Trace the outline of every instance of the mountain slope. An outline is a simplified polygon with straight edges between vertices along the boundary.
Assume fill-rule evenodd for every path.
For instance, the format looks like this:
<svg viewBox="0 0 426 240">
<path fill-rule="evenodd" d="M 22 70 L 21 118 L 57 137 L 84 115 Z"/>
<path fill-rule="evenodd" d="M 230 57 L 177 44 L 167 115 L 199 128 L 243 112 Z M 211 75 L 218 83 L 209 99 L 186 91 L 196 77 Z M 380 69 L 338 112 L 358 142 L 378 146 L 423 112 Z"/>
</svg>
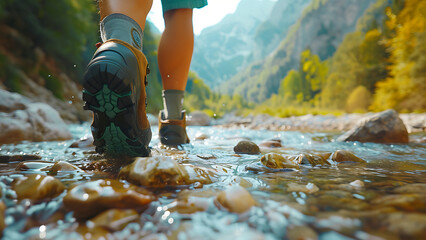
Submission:
<svg viewBox="0 0 426 240">
<path fill-rule="evenodd" d="M 278 47 L 279 43 L 285 38 L 285 36 L 292 25 L 298 20 L 302 13 L 304 8 L 312 1 L 310 0 L 303 0 L 293 1 L 283 0 L 279 0 L 274 6 L 267 20 L 260 24 L 256 31 L 255 38 L 255 46 L 253 54 L 253 60 L 259 60 L 265 57 Z"/>
<path fill-rule="evenodd" d="M 300 19 L 292 27 L 285 38 L 271 55 L 262 61 L 252 64 L 229 81 L 220 86 L 221 92 L 231 94 L 239 94 L 252 101 L 259 102 L 263 101 L 270 97 L 273 93 L 277 93 L 281 80 L 285 77 L 289 70 L 298 68 L 301 52 L 308 48 L 322 60 L 329 58 L 334 53 L 346 34 L 353 31 L 359 18 L 374 0 L 314 0 L 304 11 Z"/>
<path fill-rule="evenodd" d="M 248 59 L 251 54 L 255 44 L 254 39 L 257 27 L 268 17 L 273 5 L 277 2 L 270 0 L 242 0 L 238 6 L 234 14 L 228 15 L 218 24 L 203 30 L 200 35 L 195 38 L 195 44 L 193 57 L 191 65 L 191 70 L 195 72 L 210 86 L 216 86 L 221 82 L 228 79 L 237 73 L 243 67 L 248 65 Z"/>
</svg>

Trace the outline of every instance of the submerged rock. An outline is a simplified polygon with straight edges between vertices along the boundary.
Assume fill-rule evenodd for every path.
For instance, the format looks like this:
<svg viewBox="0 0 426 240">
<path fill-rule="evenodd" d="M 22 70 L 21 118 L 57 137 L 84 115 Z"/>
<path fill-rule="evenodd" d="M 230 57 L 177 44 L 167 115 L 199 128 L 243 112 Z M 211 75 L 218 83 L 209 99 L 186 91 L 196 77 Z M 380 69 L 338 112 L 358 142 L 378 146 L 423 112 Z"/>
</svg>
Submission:
<svg viewBox="0 0 426 240">
<path fill-rule="evenodd" d="M 243 213 L 249 210 L 257 204 L 249 192 L 244 188 L 240 186 L 236 185 L 231 187 L 230 187 L 223 191 L 219 193 L 215 201 L 216 205 L 221 206 L 231 212 L 238 213 Z"/>
<path fill-rule="evenodd" d="M 426 195 L 424 194 L 416 194 L 410 193 L 412 194 L 395 194 L 382 196 L 377 198 L 372 201 L 372 203 L 381 206 L 391 206 L 400 209 L 408 211 L 426 211 Z"/>
<path fill-rule="evenodd" d="M 234 148 L 234 152 L 238 154 L 259 154 L 260 152 L 259 146 L 254 143 L 254 142 L 243 140 L 244 141 L 240 141 Z"/>
<path fill-rule="evenodd" d="M 365 161 L 363 159 L 359 158 L 352 153 L 352 152 L 345 150 L 336 150 L 332 155 L 332 160 L 339 163 L 346 162 L 352 162 L 365 163 Z"/>
<path fill-rule="evenodd" d="M 144 186 L 155 187 L 160 187 L 180 185 L 189 185 L 198 182 L 204 184 L 208 184 L 212 182 L 212 178 L 214 178 L 215 174 L 212 170 L 200 167 L 195 167 L 191 165 L 185 165 L 179 164 L 174 160 L 168 157 L 156 156 L 157 157 L 138 158 L 132 163 L 122 169 L 119 174 L 119 179 L 124 179 L 135 184 Z"/>
<path fill-rule="evenodd" d="M 63 202 L 66 208 L 74 212 L 74 216 L 78 218 L 85 218 L 93 216 L 105 210 L 113 208 L 124 209 L 128 208 L 135 209 L 142 208 L 149 204 L 152 200 L 154 198 L 152 194 L 147 191 L 136 186 L 127 184 L 114 179 L 99 180 L 87 182 L 73 186 L 64 197 Z"/>
<path fill-rule="evenodd" d="M 56 173 L 62 171 L 82 171 L 80 172 L 84 171 L 82 170 L 78 167 L 70 163 L 63 161 L 58 161 L 60 162 L 56 162 L 50 169 L 51 174 L 52 173 Z"/>
<path fill-rule="evenodd" d="M 208 126 L 211 124 L 212 118 L 208 115 L 205 113 L 201 111 L 195 111 L 188 114 L 187 121 L 187 125 L 190 126 Z"/>
<path fill-rule="evenodd" d="M 67 126 L 61 118 L 56 110 L 44 103 L 34 103 L 19 94 L 8 92 L 0 89 L 0 144 L 5 144 L 14 143 L 26 140 L 31 141 L 44 141 L 67 140 L 72 138 Z"/>
<path fill-rule="evenodd" d="M 89 225 L 93 224 L 94 225 L 90 227 L 102 227 L 111 231 L 118 231 L 123 229 L 128 223 L 136 221 L 139 217 L 138 213 L 136 210 L 132 209 L 110 209 L 101 213 L 95 217 L 90 220 L 90 224 Z"/>
<path fill-rule="evenodd" d="M 425 194 L 426 196 L 426 183 L 412 183 L 414 184 L 409 184 L 395 188 L 394 191 L 394 192 L 399 193 L 412 193 Z"/>
<path fill-rule="evenodd" d="M 0 237 L 2 236 L 3 230 L 5 227 L 5 211 L 6 207 L 2 201 L 0 201 Z"/>
<path fill-rule="evenodd" d="M 292 225 L 287 227 L 287 231 L 286 236 L 288 240 L 317 240 L 318 238 L 318 236 L 316 232 L 311 228 L 307 226 L 303 225 L 298 226 L 294 225 Z"/>
<path fill-rule="evenodd" d="M 94 144 L 93 146 L 93 140 L 94 142 L 93 136 L 89 135 L 87 136 L 85 136 L 74 142 L 70 145 L 70 148 L 81 148 L 86 149 L 95 148 Z"/>
<path fill-rule="evenodd" d="M 398 113 L 394 110 L 386 110 L 364 119 L 359 122 L 357 126 L 344 134 L 337 139 L 339 141 L 355 141 L 364 142 L 387 143 L 408 143 L 409 141 L 408 133 L 403 121 L 399 118 Z"/>
<path fill-rule="evenodd" d="M 53 164 L 52 162 L 46 161 L 23 161 L 25 162 L 20 162 L 16 168 L 17 171 L 36 170 L 43 170 L 48 168 L 52 166 Z"/>
<path fill-rule="evenodd" d="M 319 189 L 315 184 L 311 183 L 306 184 L 306 185 L 294 183 L 289 183 L 287 187 L 287 191 L 292 192 L 302 192 L 310 194 L 319 191 Z"/>
<path fill-rule="evenodd" d="M 388 215 L 388 216 L 384 221 L 382 225 L 388 229 L 391 232 L 403 238 L 405 237 L 411 239 L 423 239 L 426 235 L 426 214 L 420 213 L 411 213 L 395 212 L 397 213 L 392 213 Z"/>
<path fill-rule="evenodd" d="M 262 164 L 270 168 L 276 169 L 287 168 L 298 168 L 298 163 L 297 165 L 295 159 L 296 161 L 297 156 L 283 156 L 279 154 L 275 153 L 269 153 L 262 156 L 261 161 Z"/>
<path fill-rule="evenodd" d="M 259 145 L 260 147 L 269 148 L 278 148 L 282 147 L 282 143 L 281 139 L 270 139 L 272 140 L 268 140 L 260 143 Z"/>
<path fill-rule="evenodd" d="M 6 163 L 18 161 L 36 160 L 40 160 L 41 158 L 41 156 L 37 155 L 28 155 L 24 154 L 26 155 L 1 155 L 0 158 L 0 163 Z"/>
<path fill-rule="evenodd" d="M 331 164 L 327 161 L 331 153 L 319 154 L 315 155 L 303 153 L 303 154 L 298 155 L 295 160 L 295 161 L 297 164 L 308 165 L 316 166 L 317 165 L 329 165 Z"/>
<path fill-rule="evenodd" d="M 17 180 L 13 185 L 13 190 L 16 192 L 18 200 L 27 199 L 38 201 L 46 199 L 50 199 L 55 197 L 62 193 L 65 189 L 65 185 L 63 184 L 57 179 L 51 176 L 47 176 L 36 174 L 32 174 Z"/>
</svg>

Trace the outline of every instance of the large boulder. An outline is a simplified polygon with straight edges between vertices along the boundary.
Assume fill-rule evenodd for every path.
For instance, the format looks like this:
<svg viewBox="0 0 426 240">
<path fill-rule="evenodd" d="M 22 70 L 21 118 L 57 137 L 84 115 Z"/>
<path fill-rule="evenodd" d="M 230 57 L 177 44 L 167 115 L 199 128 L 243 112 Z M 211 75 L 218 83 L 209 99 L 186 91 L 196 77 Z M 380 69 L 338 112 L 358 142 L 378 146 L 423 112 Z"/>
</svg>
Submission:
<svg viewBox="0 0 426 240">
<path fill-rule="evenodd" d="M 355 141 L 364 142 L 387 143 L 408 143 L 409 139 L 407 130 L 403 122 L 399 117 L 397 112 L 391 109 L 376 114 L 370 117 L 364 119 L 358 122 L 357 126 L 352 129 L 341 136 L 336 140 L 341 141 Z"/>
<path fill-rule="evenodd" d="M 12 93 L 0 89 L 0 144 L 5 144 L 14 143 L 26 140 L 31 141 L 43 141 L 66 140 L 73 138 L 67 126 L 61 118 L 56 110 L 44 103 L 34 103 L 25 97 L 16 93 Z"/>
</svg>

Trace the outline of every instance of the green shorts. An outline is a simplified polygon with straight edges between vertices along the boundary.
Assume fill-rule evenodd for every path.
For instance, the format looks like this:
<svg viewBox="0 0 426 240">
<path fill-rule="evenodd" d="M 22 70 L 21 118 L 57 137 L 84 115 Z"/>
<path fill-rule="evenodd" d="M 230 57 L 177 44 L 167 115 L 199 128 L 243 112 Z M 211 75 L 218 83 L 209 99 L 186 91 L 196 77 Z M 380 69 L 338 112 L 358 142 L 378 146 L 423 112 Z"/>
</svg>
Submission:
<svg viewBox="0 0 426 240">
<path fill-rule="evenodd" d="M 162 4 L 163 12 L 174 9 L 189 8 L 201 8 L 207 5 L 207 0 L 161 0 Z"/>
</svg>

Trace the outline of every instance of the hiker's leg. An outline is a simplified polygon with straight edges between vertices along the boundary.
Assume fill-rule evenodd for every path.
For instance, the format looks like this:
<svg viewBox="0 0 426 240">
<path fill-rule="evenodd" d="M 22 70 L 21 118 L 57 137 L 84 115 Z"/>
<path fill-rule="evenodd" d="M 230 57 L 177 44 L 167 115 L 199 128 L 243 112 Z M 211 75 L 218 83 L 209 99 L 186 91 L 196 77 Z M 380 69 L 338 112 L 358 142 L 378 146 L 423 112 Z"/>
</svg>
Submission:
<svg viewBox="0 0 426 240">
<path fill-rule="evenodd" d="M 153 0 L 99 0 L 100 16 L 102 21 L 106 16 L 115 13 L 120 13 L 125 15 L 135 20 L 140 26 L 142 30 L 144 29 L 146 18 L 152 6 Z"/>
<path fill-rule="evenodd" d="M 164 90 L 185 90 L 188 74 L 192 56 L 194 44 L 194 39 L 192 19 L 192 9 L 174 9 L 164 12 L 165 29 L 161 38 L 158 51 L 158 57 L 159 67 L 162 79 Z"/>
</svg>

